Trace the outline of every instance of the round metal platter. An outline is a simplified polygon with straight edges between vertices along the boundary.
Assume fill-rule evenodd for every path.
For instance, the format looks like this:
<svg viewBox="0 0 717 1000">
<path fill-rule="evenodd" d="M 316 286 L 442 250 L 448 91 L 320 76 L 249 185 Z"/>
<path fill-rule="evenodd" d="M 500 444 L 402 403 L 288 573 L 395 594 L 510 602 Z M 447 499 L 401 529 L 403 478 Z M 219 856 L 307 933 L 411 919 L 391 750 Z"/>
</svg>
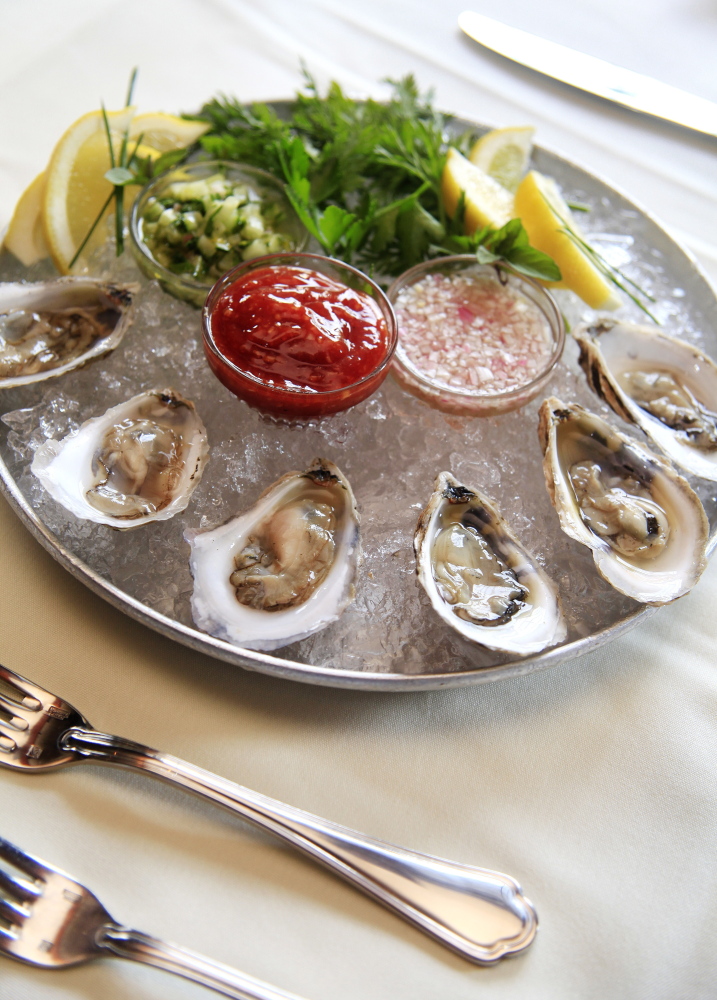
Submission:
<svg viewBox="0 0 717 1000">
<path fill-rule="evenodd" d="M 477 646 L 475 656 L 465 643 L 461 659 L 443 670 L 426 662 L 372 669 L 370 664 L 352 663 L 351 670 L 329 664 L 318 665 L 278 655 L 244 650 L 208 635 L 132 594 L 130 586 L 123 586 L 79 553 L 79 547 L 60 531 L 45 502 L 39 502 L 27 471 L 28 463 L 19 467 L 12 439 L 13 429 L 0 419 L 0 479 L 3 492 L 29 531 L 69 572 L 119 610 L 168 637 L 200 652 L 238 666 L 307 683 L 351 688 L 381 690 L 423 690 L 480 683 L 517 676 L 559 664 L 605 644 L 649 617 L 656 609 L 629 602 L 610 622 L 594 629 L 572 629 L 565 644 L 524 658 L 488 653 Z M 634 262 L 658 261 L 664 280 L 679 290 L 681 308 L 688 313 L 693 329 L 700 329 L 700 346 L 713 355 L 717 355 L 717 332 L 706 319 L 717 314 L 714 292 L 692 257 L 676 244 L 650 215 L 610 185 L 563 158 L 538 147 L 534 155 L 535 168 L 555 177 L 569 198 L 590 203 L 594 210 L 600 232 L 625 236 L 632 242 L 631 257 Z M 0 392 L 0 415 L 31 409 L 40 399 L 36 385 Z M 717 502 L 713 498 L 714 490 L 694 483 L 706 507 L 712 535 L 710 549 L 717 539 Z M 24 276 L 16 262 L 5 255 L 0 260 L 0 279 L 17 280 Z M 482 129 L 478 124 L 454 119 L 455 129 Z M 540 464 L 539 450 L 531 444 L 531 461 Z M 65 376 L 41 384 L 46 390 L 52 382 L 60 389 Z M 528 435 L 536 436 L 533 417 Z M 450 422 L 445 422 L 445 435 L 451 435 Z M 106 364 L 101 360 L 93 362 L 92 368 Z M 559 534 L 556 516 L 552 530 Z"/>
</svg>

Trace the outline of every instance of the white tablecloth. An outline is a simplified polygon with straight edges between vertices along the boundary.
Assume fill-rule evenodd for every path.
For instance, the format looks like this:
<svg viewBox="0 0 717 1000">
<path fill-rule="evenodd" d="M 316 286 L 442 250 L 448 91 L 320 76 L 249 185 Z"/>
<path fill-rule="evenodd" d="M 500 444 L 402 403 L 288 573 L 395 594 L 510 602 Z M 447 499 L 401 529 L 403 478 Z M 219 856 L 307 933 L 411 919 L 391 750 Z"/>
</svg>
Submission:
<svg viewBox="0 0 717 1000">
<path fill-rule="evenodd" d="M 154 745 L 278 798 L 382 838 L 430 853 L 511 873 L 520 880 L 541 914 L 541 933 L 526 954 L 488 969 L 471 966 L 299 855 L 215 809 L 143 778 L 89 767 L 34 778 L 0 771 L 0 833 L 87 881 L 119 920 L 194 948 L 312 1000 L 467 1000 L 474 997 L 537 1000 L 704 1000 L 715 996 L 717 685 L 715 666 L 717 566 L 713 563 L 693 593 L 598 652 L 540 674 L 478 687 L 421 694 L 371 694 L 302 686 L 239 670 L 190 652 L 124 617 L 69 576 L 35 543 L 3 501 L 0 505 L 0 650 L 4 663 L 73 701 L 100 728 Z M 717 143 L 616 109 L 512 66 L 463 38 L 455 25 L 464 0 L 303 0 L 125 0 L 1 1 L 0 13 L 0 227 L 68 124 L 102 100 L 119 107 L 131 66 L 140 66 L 137 98 L 142 110 L 188 111 L 219 90 L 246 100 L 289 96 L 299 84 L 301 59 L 322 83 L 335 78 L 354 94 L 382 94 L 381 78 L 414 72 L 422 88 L 435 87 L 437 106 L 492 124 L 536 124 L 539 140 L 616 183 L 655 214 L 694 253 L 717 285 Z M 498 11 L 484 0 L 473 0 L 474 9 L 716 100 L 717 17 L 711 5 L 669 0 L 550 0 L 543 4 L 506 0 Z M 128 963 L 106 961 L 63 973 L 47 973 L 0 960 L 0 1000 L 144 1000 L 206 996 L 202 989 Z"/>
</svg>

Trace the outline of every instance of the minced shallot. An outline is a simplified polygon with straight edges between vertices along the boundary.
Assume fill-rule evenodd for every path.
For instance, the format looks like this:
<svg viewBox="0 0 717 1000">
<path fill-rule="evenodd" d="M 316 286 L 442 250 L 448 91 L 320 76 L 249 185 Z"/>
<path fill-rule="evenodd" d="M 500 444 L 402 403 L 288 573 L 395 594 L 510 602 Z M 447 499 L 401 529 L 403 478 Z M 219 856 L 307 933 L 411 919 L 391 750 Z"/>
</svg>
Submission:
<svg viewBox="0 0 717 1000">
<path fill-rule="evenodd" d="M 423 377 L 453 390 L 492 394 L 510 391 L 531 382 L 544 370 L 552 352 L 551 328 L 542 311 L 519 292 L 492 279 L 468 274 L 438 274 L 432 274 L 401 290 L 394 305 L 400 330 L 399 349 Z"/>
</svg>

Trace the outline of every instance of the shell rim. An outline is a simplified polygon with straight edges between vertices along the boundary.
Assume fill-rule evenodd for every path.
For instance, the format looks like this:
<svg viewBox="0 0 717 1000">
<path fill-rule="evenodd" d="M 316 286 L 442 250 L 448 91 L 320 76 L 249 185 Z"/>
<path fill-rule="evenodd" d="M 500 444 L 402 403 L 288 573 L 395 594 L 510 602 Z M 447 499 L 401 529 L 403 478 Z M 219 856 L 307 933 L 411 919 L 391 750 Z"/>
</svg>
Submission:
<svg viewBox="0 0 717 1000">
<path fill-rule="evenodd" d="M 538 587 L 554 600 L 553 614 L 543 624 L 550 627 L 550 636 L 545 642 L 541 639 L 522 639 L 526 644 L 540 642 L 538 647 L 525 655 L 535 655 L 562 642 L 566 638 L 567 630 L 558 588 L 553 579 L 516 534 L 495 501 L 482 491 L 459 480 L 445 469 L 436 476 L 431 495 L 419 518 L 413 541 L 416 563 L 416 575 L 437 615 L 464 638 L 493 652 L 515 654 L 515 649 L 489 641 L 491 636 L 499 636 L 508 630 L 509 622 L 489 627 L 459 619 L 455 621 L 454 616 L 447 612 L 447 602 L 440 598 L 440 590 L 433 571 L 431 555 L 435 535 L 433 531 L 440 517 L 441 503 L 447 489 L 454 485 L 466 490 L 479 506 L 485 509 L 491 518 L 502 522 L 505 535 L 526 565 L 530 565 L 530 575 L 536 578 Z M 465 503 L 472 502 L 466 496 Z M 471 635 L 474 627 L 477 634 Z"/>
<path fill-rule="evenodd" d="M 281 622 L 294 610 L 298 611 L 296 627 L 312 607 L 333 596 L 336 587 L 341 586 L 334 607 L 327 617 L 312 622 L 310 617 L 297 631 L 277 637 L 270 634 L 249 636 L 246 647 L 237 640 L 221 639 L 236 648 L 268 651 L 285 646 L 314 634 L 338 619 L 355 597 L 355 581 L 362 558 L 360 530 L 360 514 L 349 480 L 337 465 L 329 460 L 317 457 L 303 470 L 291 470 L 269 485 L 250 506 L 213 527 L 201 530 L 185 530 L 184 537 L 190 548 L 189 564 L 193 582 L 191 601 L 192 616 L 196 627 L 218 639 L 217 633 L 208 631 L 210 625 L 228 635 L 240 625 L 237 621 L 227 621 L 207 607 L 206 591 L 198 595 L 198 579 L 205 585 L 208 569 L 199 565 L 204 556 L 211 563 L 213 554 L 209 537 L 222 538 L 232 547 L 248 537 L 253 522 L 248 517 L 261 508 L 258 518 L 262 519 L 289 497 L 296 485 L 296 480 L 311 479 L 314 471 L 328 472 L 345 495 L 343 499 L 349 521 L 343 525 L 340 534 L 340 549 L 347 555 L 348 565 L 340 565 L 335 558 L 326 576 L 306 600 L 289 609 L 273 612 L 264 622 Z M 249 623 L 261 621 L 262 611 L 248 607 Z M 230 530 L 234 524 L 241 530 L 235 533 Z M 204 620 L 205 625 L 199 625 L 197 615 Z M 220 603 L 227 594 L 221 594 Z"/>
<path fill-rule="evenodd" d="M 631 598 L 649 606 L 664 606 L 689 593 L 698 582 L 707 565 L 713 539 L 710 535 L 709 519 L 699 498 L 680 471 L 674 468 L 671 463 L 639 442 L 627 436 L 600 415 L 578 403 L 566 402 L 552 395 L 544 400 L 540 407 L 539 431 L 544 448 L 543 469 L 550 498 L 560 522 L 561 529 L 570 537 L 591 550 L 597 571 L 613 588 Z M 557 493 L 566 493 L 572 499 L 565 477 L 559 475 L 558 435 L 557 430 L 560 418 L 555 415 L 561 407 L 570 412 L 570 419 L 574 421 L 586 417 L 601 425 L 639 460 L 653 463 L 659 472 L 669 483 L 669 490 L 687 492 L 698 535 L 694 537 L 691 551 L 696 558 L 688 585 L 677 593 L 673 593 L 676 585 L 664 599 L 642 600 L 625 590 L 625 583 L 618 584 L 619 576 L 609 571 L 613 563 L 628 567 L 631 563 L 614 552 L 610 544 L 595 533 L 582 520 L 576 524 L 556 501 Z"/>
<path fill-rule="evenodd" d="M 140 528 L 151 522 L 167 520 L 185 510 L 191 500 L 192 494 L 201 481 L 204 469 L 209 457 L 209 447 L 207 430 L 193 403 L 170 386 L 163 389 L 150 389 L 141 392 L 84 421 L 79 427 L 58 439 L 47 439 L 36 451 L 29 470 L 55 502 L 77 518 L 123 531 Z M 195 420 L 194 435 L 189 443 L 188 454 L 183 462 L 181 482 L 186 492 L 178 491 L 168 504 L 153 513 L 133 518 L 123 518 L 101 512 L 97 507 L 98 517 L 83 517 L 57 496 L 58 492 L 68 496 L 66 488 L 55 481 L 56 492 L 48 486 L 49 470 L 60 456 L 65 445 L 75 440 L 90 426 L 100 426 L 109 413 L 119 411 L 143 398 L 153 396 L 160 398 L 165 395 L 178 399 L 192 411 Z M 194 461 L 193 471 L 187 461 L 193 457 Z M 70 500 L 74 503 L 78 498 L 70 495 Z"/>
<path fill-rule="evenodd" d="M 96 339 L 86 352 L 56 367 L 46 369 L 26 376 L 16 376 L 0 377 L 0 390 L 17 388 L 58 377 L 83 366 L 115 350 L 122 341 L 134 319 L 135 297 L 139 287 L 136 283 L 107 281 L 87 275 L 77 276 L 63 275 L 37 283 L 47 285 L 70 284 L 78 281 L 106 288 L 129 295 L 129 301 L 123 308 L 123 312 L 118 322 L 106 337 Z M 34 284 L 30 282 L 11 282 L 20 286 Z"/>
<path fill-rule="evenodd" d="M 613 317 L 598 316 L 596 320 L 582 323 L 571 332 L 580 349 L 579 363 L 592 393 L 618 416 L 641 431 L 653 446 L 672 463 L 683 476 L 689 474 L 707 481 L 717 481 L 717 450 L 703 451 L 681 440 L 676 431 L 649 411 L 644 409 L 621 386 L 613 369 L 608 366 L 601 344 L 602 337 L 609 334 L 616 325 L 631 326 L 647 332 L 649 336 L 692 355 L 693 361 L 699 361 L 717 382 L 717 362 L 698 346 L 671 335 L 659 327 L 627 321 L 618 321 Z M 610 325 L 605 331 L 592 332 L 607 320 Z M 596 386 L 595 372 L 600 383 Z M 689 461 L 681 460 L 684 455 Z"/>
</svg>

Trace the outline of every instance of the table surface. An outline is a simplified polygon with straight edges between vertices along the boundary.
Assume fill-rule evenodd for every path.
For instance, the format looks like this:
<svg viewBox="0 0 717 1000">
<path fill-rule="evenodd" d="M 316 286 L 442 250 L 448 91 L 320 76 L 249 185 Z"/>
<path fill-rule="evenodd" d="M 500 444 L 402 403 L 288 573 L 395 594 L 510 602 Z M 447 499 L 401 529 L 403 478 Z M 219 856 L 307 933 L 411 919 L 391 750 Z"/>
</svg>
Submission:
<svg viewBox="0 0 717 1000">
<path fill-rule="evenodd" d="M 0 501 L 0 621 L 2 662 L 71 700 L 99 728 L 157 746 L 250 787 L 371 834 L 418 850 L 510 873 L 522 883 L 542 918 L 539 936 L 527 953 L 489 969 L 469 965 L 301 856 L 216 809 L 141 777 L 87 766 L 44 777 L 0 773 L 0 833 L 86 882 L 119 920 L 202 952 L 312 1000 L 418 1000 L 519 997 L 525 1000 L 697 1000 L 713 996 L 717 965 L 712 929 L 717 921 L 715 857 L 717 730 L 716 617 L 717 564 L 714 560 L 694 592 L 603 649 L 543 673 L 474 688 L 417 694 L 375 694 L 307 687 L 239 670 L 189 651 L 124 617 L 64 572 Z M 101 100 L 118 106 L 132 65 L 140 66 L 137 96 L 141 110 L 187 111 L 218 91 L 247 100 L 288 96 L 299 86 L 302 60 L 322 84 L 335 78 L 356 95 L 385 93 L 380 80 L 413 72 L 441 108 L 496 125 L 534 123 L 540 141 L 615 183 L 662 220 L 717 284 L 717 143 L 604 104 L 493 56 L 460 35 L 455 21 L 466 0 L 303 0 L 143 0 L 1 1 L 0 6 L 0 227 L 68 124 Z M 671 0 L 585 0 L 582 4 L 504 0 L 502 20 L 717 101 L 717 12 L 712 4 Z M 60 974 L 1 963 L 0 1000 L 151 1000 L 205 997 L 207 991 L 133 964 L 106 961 Z M 492 15 L 488 0 L 473 0 L 473 10 Z"/>
</svg>

